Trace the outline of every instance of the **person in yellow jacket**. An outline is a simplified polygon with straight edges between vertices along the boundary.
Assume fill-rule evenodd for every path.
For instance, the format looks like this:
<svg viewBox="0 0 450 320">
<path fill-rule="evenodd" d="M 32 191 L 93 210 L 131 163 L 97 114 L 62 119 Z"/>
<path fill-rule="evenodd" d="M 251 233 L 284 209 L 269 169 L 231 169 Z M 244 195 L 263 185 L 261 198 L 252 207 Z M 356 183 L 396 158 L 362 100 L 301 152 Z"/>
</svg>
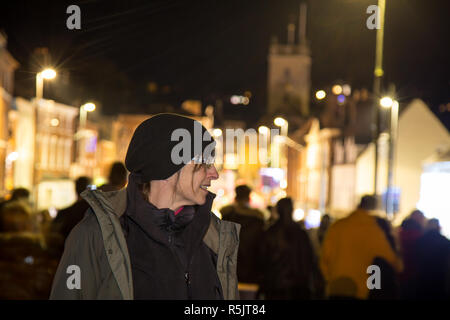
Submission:
<svg viewBox="0 0 450 320">
<path fill-rule="evenodd" d="M 345 298 L 367 299 L 369 295 L 369 290 L 367 284 L 367 280 L 372 273 L 368 273 L 367 268 L 371 265 L 376 257 L 382 258 L 391 265 L 394 270 L 398 272 L 402 269 L 401 261 L 390 244 L 386 235 L 377 223 L 375 215 L 371 215 L 370 211 L 376 208 L 376 198 L 372 196 L 364 196 L 361 200 L 359 207 L 347 217 L 338 221 L 331 226 L 328 231 L 323 242 L 320 260 L 320 267 L 327 284 L 327 296 Z"/>
</svg>

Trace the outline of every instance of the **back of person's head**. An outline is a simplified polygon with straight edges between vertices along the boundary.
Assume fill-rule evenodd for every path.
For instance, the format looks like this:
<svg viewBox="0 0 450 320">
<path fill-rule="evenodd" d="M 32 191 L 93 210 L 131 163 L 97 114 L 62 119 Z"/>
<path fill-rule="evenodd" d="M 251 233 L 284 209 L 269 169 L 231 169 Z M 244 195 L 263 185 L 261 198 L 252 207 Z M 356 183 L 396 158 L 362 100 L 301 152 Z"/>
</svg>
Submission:
<svg viewBox="0 0 450 320">
<path fill-rule="evenodd" d="M 416 209 L 410 214 L 409 218 L 421 225 L 423 227 L 425 224 L 425 217 L 422 211 Z"/>
<path fill-rule="evenodd" d="M 75 182 L 75 186 L 77 195 L 80 196 L 80 195 L 83 191 L 87 189 L 87 187 L 91 184 L 91 180 L 90 178 L 85 176 L 80 176 L 82 177 L 77 178 Z"/>
<path fill-rule="evenodd" d="M 437 231 L 439 232 L 441 228 L 440 224 L 438 219 L 434 218 L 433 218 L 429 220 L 428 221 L 426 226 L 426 230 L 429 231 Z"/>
<path fill-rule="evenodd" d="M 127 182 L 127 170 L 123 162 L 114 162 L 111 167 L 108 179 L 109 179 L 109 183 L 114 186 L 121 188 L 125 186 Z"/>
<path fill-rule="evenodd" d="M 235 188 L 236 197 L 235 198 L 237 202 L 248 202 L 250 199 L 251 188 L 246 185 L 240 185 Z"/>
<path fill-rule="evenodd" d="M 324 214 L 321 219 L 320 223 L 320 227 L 322 228 L 326 228 L 330 225 L 331 221 L 331 217 L 327 214 Z"/>
<path fill-rule="evenodd" d="M 371 210 L 375 210 L 377 209 L 378 201 L 376 196 L 370 195 L 364 195 L 361 199 L 360 203 L 358 207 L 360 209 L 371 211 Z"/>
<path fill-rule="evenodd" d="M 2 232 L 31 232 L 33 228 L 31 213 L 30 208 L 23 203 L 19 201 L 13 201 L 5 205 L 0 216 L 1 222 Z"/>
<path fill-rule="evenodd" d="M 280 221 L 285 222 L 287 222 L 292 221 L 293 203 L 292 199 L 288 197 L 279 200 L 276 205 L 276 208 L 279 215 Z"/>
<path fill-rule="evenodd" d="M 27 200 L 29 199 L 30 193 L 28 189 L 24 188 L 17 188 L 12 191 L 11 200 L 18 200 L 22 199 Z"/>
</svg>

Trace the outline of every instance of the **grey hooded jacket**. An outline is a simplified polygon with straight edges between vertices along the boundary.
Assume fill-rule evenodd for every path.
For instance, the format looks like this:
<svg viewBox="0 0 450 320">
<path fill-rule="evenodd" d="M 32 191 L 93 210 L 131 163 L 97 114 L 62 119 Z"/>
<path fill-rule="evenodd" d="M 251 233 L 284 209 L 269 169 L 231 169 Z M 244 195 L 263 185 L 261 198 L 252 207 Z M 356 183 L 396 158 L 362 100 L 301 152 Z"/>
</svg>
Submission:
<svg viewBox="0 0 450 320">
<path fill-rule="evenodd" d="M 104 192 L 97 190 L 87 190 L 82 193 L 82 197 L 89 203 L 90 207 L 82 221 L 72 230 L 65 243 L 65 249 L 57 270 L 53 283 L 50 299 L 133 299 L 133 285 L 130 261 L 127 245 L 119 219 L 126 209 L 127 197 L 126 188 L 118 191 Z M 209 247 L 217 254 L 217 272 L 222 286 L 224 298 L 228 300 L 239 299 L 236 272 L 240 225 L 219 219 L 211 213 L 211 223 L 203 241 Z"/>
</svg>

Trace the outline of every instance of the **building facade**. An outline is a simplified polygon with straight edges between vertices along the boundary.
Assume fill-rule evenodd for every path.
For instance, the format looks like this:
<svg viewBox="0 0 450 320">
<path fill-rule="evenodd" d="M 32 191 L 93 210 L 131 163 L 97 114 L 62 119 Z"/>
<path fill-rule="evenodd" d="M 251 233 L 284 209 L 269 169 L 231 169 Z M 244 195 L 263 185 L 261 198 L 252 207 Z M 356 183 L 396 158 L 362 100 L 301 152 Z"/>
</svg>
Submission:
<svg viewBox="0 0 450 320">
<path fill-rule="evenodd" d="M 10 175 L 13 158 L 7 156 L 11 153 L 11 146 L 9 146 L 10 134 L 10 126 L 8 120 L 8 114 L 11 106 L 14 86 L 14 71 L 19 67 L 19 63 L 15 60 L 7 50 L 7 37 L 4 33 L 0 32 L 0 165 L 0 196 L 4 196 L 11 187 L 6 185 L 8 175 Z"/>
<path fill-rule="evenodd" d="M 36 119 L 34 167 L 34 174 L 33 178 L 34 182 L 35 201 L 38 209 L 47 209 L 50 205 L 59 208 L 70 205 L 75 199 L 73 184 L 71 177 L 71 168 L 74 157 L 74 138 L 76 131 L 75 119 L 79 113 L 79 109 L 74 107 L 55 102 L 56 101 L 43 99 L 38 102 L 32 101 L 36 109 L 35 113 Z"/>
<path fill-rule="evenodd" d="M 304 5 L 300 8 L 299 30 L 296 42 L 295 23 L 288 24 L 287 44 L 280 44 L 274 37 L 269 49 L 268 62 L 268 113 L 271 114 L 281 113 L 286 114 L 297 114 L 303 117 L 309 116 L 309 99 L 311 83 L 310 73 L 311 65 L 311 61 L 310 50 L 306 38 L 306 6 Z"/>
</svg>

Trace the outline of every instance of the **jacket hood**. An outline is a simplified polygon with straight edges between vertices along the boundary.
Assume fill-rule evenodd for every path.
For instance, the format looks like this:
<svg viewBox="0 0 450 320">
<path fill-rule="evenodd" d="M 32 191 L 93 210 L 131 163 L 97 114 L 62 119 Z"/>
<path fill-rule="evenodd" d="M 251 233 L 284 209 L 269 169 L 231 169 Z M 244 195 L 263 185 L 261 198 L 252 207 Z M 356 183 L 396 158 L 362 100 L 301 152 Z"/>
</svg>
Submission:
<svg viewBox="0 0 450 320">
<path fill-rule="evenodd" d="M 92 207 L 100 205 L 104 209 L 110 212 L 115 214 L 117 217 L 121 217 L 124 213 L 126 209 L 127 203 L 127 194 L 126 187 L 117 191 L 104 192 L 100 190 L 86 190 L 81 193 L 81 195 Z"/>
</svg>

